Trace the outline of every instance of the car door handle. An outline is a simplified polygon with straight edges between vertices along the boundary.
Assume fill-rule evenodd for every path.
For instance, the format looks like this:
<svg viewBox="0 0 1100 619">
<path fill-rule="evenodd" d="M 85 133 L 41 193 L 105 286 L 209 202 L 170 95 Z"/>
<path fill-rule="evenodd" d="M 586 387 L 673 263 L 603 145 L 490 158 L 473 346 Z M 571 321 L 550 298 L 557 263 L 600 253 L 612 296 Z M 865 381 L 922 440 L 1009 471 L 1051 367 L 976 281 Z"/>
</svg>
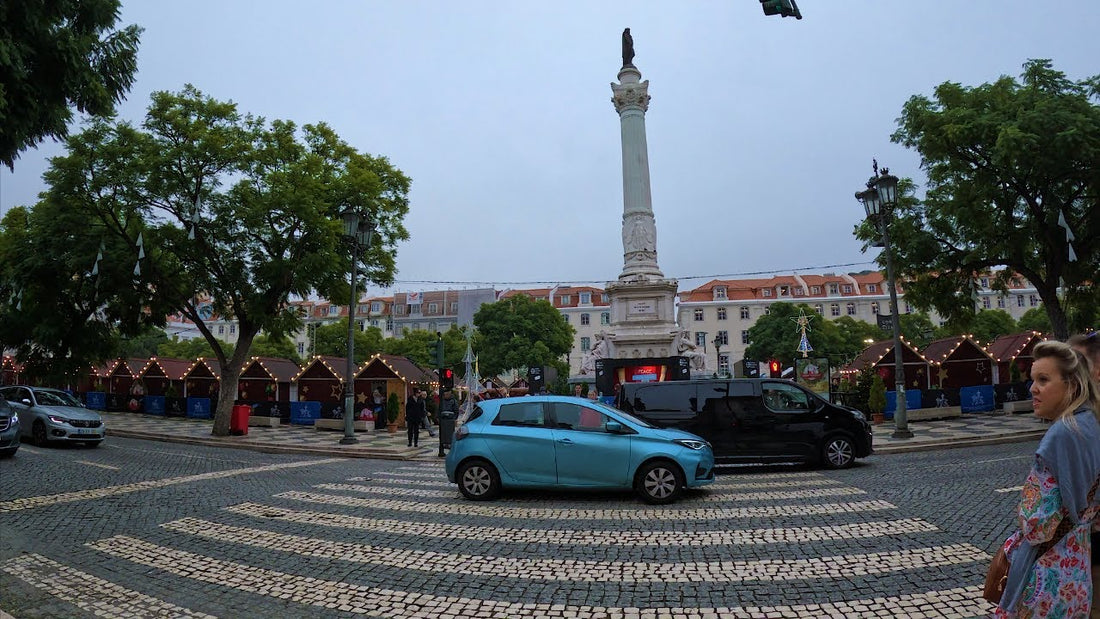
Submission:
<svg viewBox="0 0 1100 619">
<path fill-rule="evenodd" d="M 571 439 L 567 438 L 563 438 L 558 440 L 559 443 L 568 444 L 574 444 L 574 443 Z"/>
</svg>

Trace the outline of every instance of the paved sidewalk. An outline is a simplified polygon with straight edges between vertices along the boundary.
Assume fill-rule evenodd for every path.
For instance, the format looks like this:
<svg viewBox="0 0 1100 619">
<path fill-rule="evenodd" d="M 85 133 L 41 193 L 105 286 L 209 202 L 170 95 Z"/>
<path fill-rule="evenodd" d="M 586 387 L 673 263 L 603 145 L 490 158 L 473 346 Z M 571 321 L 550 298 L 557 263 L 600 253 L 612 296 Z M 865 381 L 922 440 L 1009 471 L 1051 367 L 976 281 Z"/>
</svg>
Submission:
<svg viewBox="0 0 1100 619">
<path fill-rule="evenodd" d="M 341 445 L 342 431 L 318 430 L 310 426 L 285 425 L 276 428 L 250 427 L 247 435 L 216 437 L 211 434 L 212 421 L 162 417 L 127 413 L 102 413 L 109 435 L 175 442 L 230 447 L 272 453 L 286 453 L 403 460 L 425 460 L 438 459 L 439 439 L 429 437 L 422 429 L 419 448 L 408 447 L 405 429 L 400 429 L 394 434 L 383 431 L 357 432 L 358 444 Z M 873 427 L 875 454 L 885 454 L 1033 440 L 1041 437 L 1049 425 L 1030 413 L 1006 415 L 998 414 L 968 414 L 955 419 L 909 422 L 909 428 L 914 434 L 913 438 L 904 440 L 890 438 L 895 428 L 892 419 Z"/>
</svg>

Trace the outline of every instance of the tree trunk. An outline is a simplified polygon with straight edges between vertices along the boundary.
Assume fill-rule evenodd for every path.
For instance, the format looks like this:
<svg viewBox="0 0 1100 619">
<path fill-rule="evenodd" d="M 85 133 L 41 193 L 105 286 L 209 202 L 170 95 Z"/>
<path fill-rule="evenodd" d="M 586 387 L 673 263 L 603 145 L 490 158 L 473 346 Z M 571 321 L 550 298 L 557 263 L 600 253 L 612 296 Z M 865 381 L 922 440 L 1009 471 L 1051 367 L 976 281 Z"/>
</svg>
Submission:
<svg viewBox="0 0 1100 619">
<path fill-rule="evenodd" d="M 239 380 L 244 364 L 249 358 L 249 352 L 255 333 L 241 333 L 241 337 L 237 341 L 233 356 L 227 362 L 222 364 L 219 379 L 219 397 L 217 407 L 214 414 L 214 421 L 212 429 L 212 436 L 228 436 L 230 432 L 230 424 L 232 408 L 237 400 Z"/>
<path fill-rule="evenodd" d="M 1054 336 L 1057 340 L 1065 341 L 1069 337 L 1067 316 L 1066 318 L 1065 310 L 1057 293 L 1057 283 L 1051 284 L 1045 282 L 1035 284 L 1038 292 L 1051 323 Z"/>
</svg>

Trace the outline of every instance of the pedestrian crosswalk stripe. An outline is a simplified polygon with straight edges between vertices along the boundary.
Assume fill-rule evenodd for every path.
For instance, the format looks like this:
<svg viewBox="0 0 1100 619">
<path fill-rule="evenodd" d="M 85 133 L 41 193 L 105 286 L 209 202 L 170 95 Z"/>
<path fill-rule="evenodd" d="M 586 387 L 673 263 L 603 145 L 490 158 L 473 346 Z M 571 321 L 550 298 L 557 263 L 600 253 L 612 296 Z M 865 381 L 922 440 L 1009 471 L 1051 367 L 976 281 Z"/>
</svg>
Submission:
<svg viewBox="0 0 1100 619">
<path fill-rule="evenodd" d="M 908 535 L 940 531 L 935 525 L 920 519 L 863 522 L 839 525 L 809 526 L 762 529 L 700 531 L 618 531 L 507 528 L 414 522 L 392 519 L 373 519 L 334 513 L 296 510 L 253 503 L 244 503 L 225 508 L 230 512 L 258 518 L 336 528 L 344 530 L 384 531 L 388 534 L 510 543 L 535 543 L 574 546 L 687 546 L 691 547 L 813 542 Z"/>
<path fill-rule="evenodd" d="M 994 491 L 998 493 L 1008 493 L 1019 492 L 1023 490 L 1023 486 L 1016 486 L 1012 487 L 996 489 Z"/>
<path fill-rule="evenodd" d="M 433 572 L 504 578 L 580 582 L 690 582 L 727 583 L 749 581 L 780 581 L 831 578 L 839 574 L 854 577 L 990 560 L 989 554 L 969 544 L 960 544 L 892 551 L 788 560 L 782 559 L 679 562 L 604 561 L 546 558 L 528 559 L 401 549 L 350 542 L 341 542 L 223 524 L 196 518 L 185 518 L 160 525 L 169 530 L 222 542 L 248 545 L 255 548 L 293 553 L 302 556 Z"/>
<path fill-rule="evenodd" d="M 693 496 L 694 501 L 745 501 L 811 499 L 825 497 L 867 494 L 864 490 L 852 487 L 840 487 L 794 491 L 784 491 L 749 493 L 742 493 L 705 489 Z M 401 496 L 446 498 L 459 496 L 457 486 L 452 486 L 452 490 L 426 490 L 411 488 L 385 487 L 356 484 L 319 484 L 314 487 L 326 490 L 353 492 L 372 494 L 383 494 L 391 496 Z"/>
<path fill-rule="evenodd" d="M 312 503 L 374 509 L 385 509 L 406 512 L 479 516 L 485 517 L 587 520 L 700 520 L 759 517 L 778 517 L 865 512 L 896 509 L 896 505 L 880 500 L 870 500 L 845 503 L 801 504 L 788 504 L 734 508 L 701 507 L 697 508 L 639 508 L 635 505 L 622 509 L 569 509 L 513 507 L 500 504 L 494 505 L 475 504 L 471 502 L 419 503 L 410 501 L 364 498 L 297 491 L 288 491 L 274 497 Z"/>
<path fill-rule="evenodd" d="M 803 481 L 748 482 L 730 481 L 719 481 L 705 487 L 708 489 L 761 489 L 794 487 L 801 488 L 816 486 L 840 486 L 841 482 L 822 478 L 824 479 L 807 479 Z M 447 482 L 445 478 L 435 481 L 431 481 L 414 478 L 359 476 L 346 479 L 352 482 L 366 482 L 390 484 L 400 484 L 431 487 L 455 487 L 455 483 Z"/>
<path fill-rule="evenodd" d="M 721 484 L 726 482 L 735 483 L 761 482 L 806 479 L 829 479 L 821 473 L 809 471 L 794 471 L 787 473 L 779 473 L 757 474 L 750 473 L 740 474 L 718 474 L 716 483 Z M 445 470 L 441 467 L 423 466 L 419 467 L 402 467 L 392 471 L 379 471 L 372 473 L 372 476 L 426 478 L 446 479 Z"/>
<path fill-rule="evenodd" d="M 191 617 L 206 619 L 217 619 L 213 616 L 181 607 L 118 585 L 88 573 L 66 566 L 39 554 L 30 553 L 14 557 L 0 564 L 0 570 L 79 608 L 99 616 L 120 617 L 158 616 Z"/>
<path fill-rule="evenodd" d="M 146 481 L 129 484 L 84 490 L 58 494 L 21 498 L 0 503 L 0 513 L 29 509 L 76 501 L 100 499 L 106 497 L 181 484 L 243 475 L 345 461 L 343 458 L 329 458 L 225 470 L 193 475 Z"/>
<path fill-rule="evenodd" d="M 776 617 L 823 616 L 904 618 L 918 611 L 927 619 L 987 615 L 992 607 L 981 598 L 981 588 L 976 586 L 903 595 L 813 604 L 773 606 L 690 608 L 680 607 L 657 608 L 580 606 L 557 603 L 515 602 L 431 594 L 360 585 L 277 571 L 203 556 L 150 543 L 128 536 L 117 536 L 87 544 L 103 553 L 182 577 L 258 595 L 277 596 L 281 602 L 332 608 L 333 599 L 344 601 L 336 609 L 348 613 L 379 617 L 519 617 L 546 618 L 602 616 L 612 619 L 673 616 L 696 617 L 716 616 L 731 619 L 750 619 L 763 616 Z"/>
</svg>

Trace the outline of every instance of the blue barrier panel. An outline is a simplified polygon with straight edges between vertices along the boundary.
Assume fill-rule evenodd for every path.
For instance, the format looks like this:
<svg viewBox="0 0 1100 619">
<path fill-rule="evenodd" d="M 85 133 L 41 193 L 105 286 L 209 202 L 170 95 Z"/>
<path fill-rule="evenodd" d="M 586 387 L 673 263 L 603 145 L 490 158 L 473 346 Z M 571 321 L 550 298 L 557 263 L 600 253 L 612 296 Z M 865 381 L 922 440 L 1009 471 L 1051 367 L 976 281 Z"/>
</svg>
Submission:
<svg viewBox="0 0 1100 619">
<path fill-rule="evenodd" d="M 913 410 L 921 408 L 922 391 L 914 389 L 905 391 L 906 401 L 906 406 L 907 410 Z M 893 418 L 896 409 L 897 399 L 896 391 L 886 391 L 886 407 L 884 410 L 885 417 L 889 419 Z"/>
<path fill-rule="evenodd" d="M 298 425 L 313 425 L 315 420 L 321 417 L 321 403 L 313 401 L 290 402 L 290 423 Z"/>
<path fill-rule="evenodd" d="M 106 392 L 88 392 L 86 395 L 86 407 L 90 409 L 102 411 L 106 410 Z"/>
<path fill-rule="evenodd" d="M 211 402 L 210 398 L 187 397 L 187 417 L 197 419 L 212 419 L 211 408 Z"/>
<path fill-rule="evenodd" d="M 979 385 L 981 386 L 964 387 L 960 389 L 960 405 L 962 413 L 989 411 L 993 411 L 996 403 L 995 400 L 994 389 L 992 385 Z"/>
<path fill-rule="evenodd" d="M 143 398 L 144 413 L 152 415 L 164 416 L 166 411 L 166 400 L 165 396 L 150 395 Z"/>
</svg>

